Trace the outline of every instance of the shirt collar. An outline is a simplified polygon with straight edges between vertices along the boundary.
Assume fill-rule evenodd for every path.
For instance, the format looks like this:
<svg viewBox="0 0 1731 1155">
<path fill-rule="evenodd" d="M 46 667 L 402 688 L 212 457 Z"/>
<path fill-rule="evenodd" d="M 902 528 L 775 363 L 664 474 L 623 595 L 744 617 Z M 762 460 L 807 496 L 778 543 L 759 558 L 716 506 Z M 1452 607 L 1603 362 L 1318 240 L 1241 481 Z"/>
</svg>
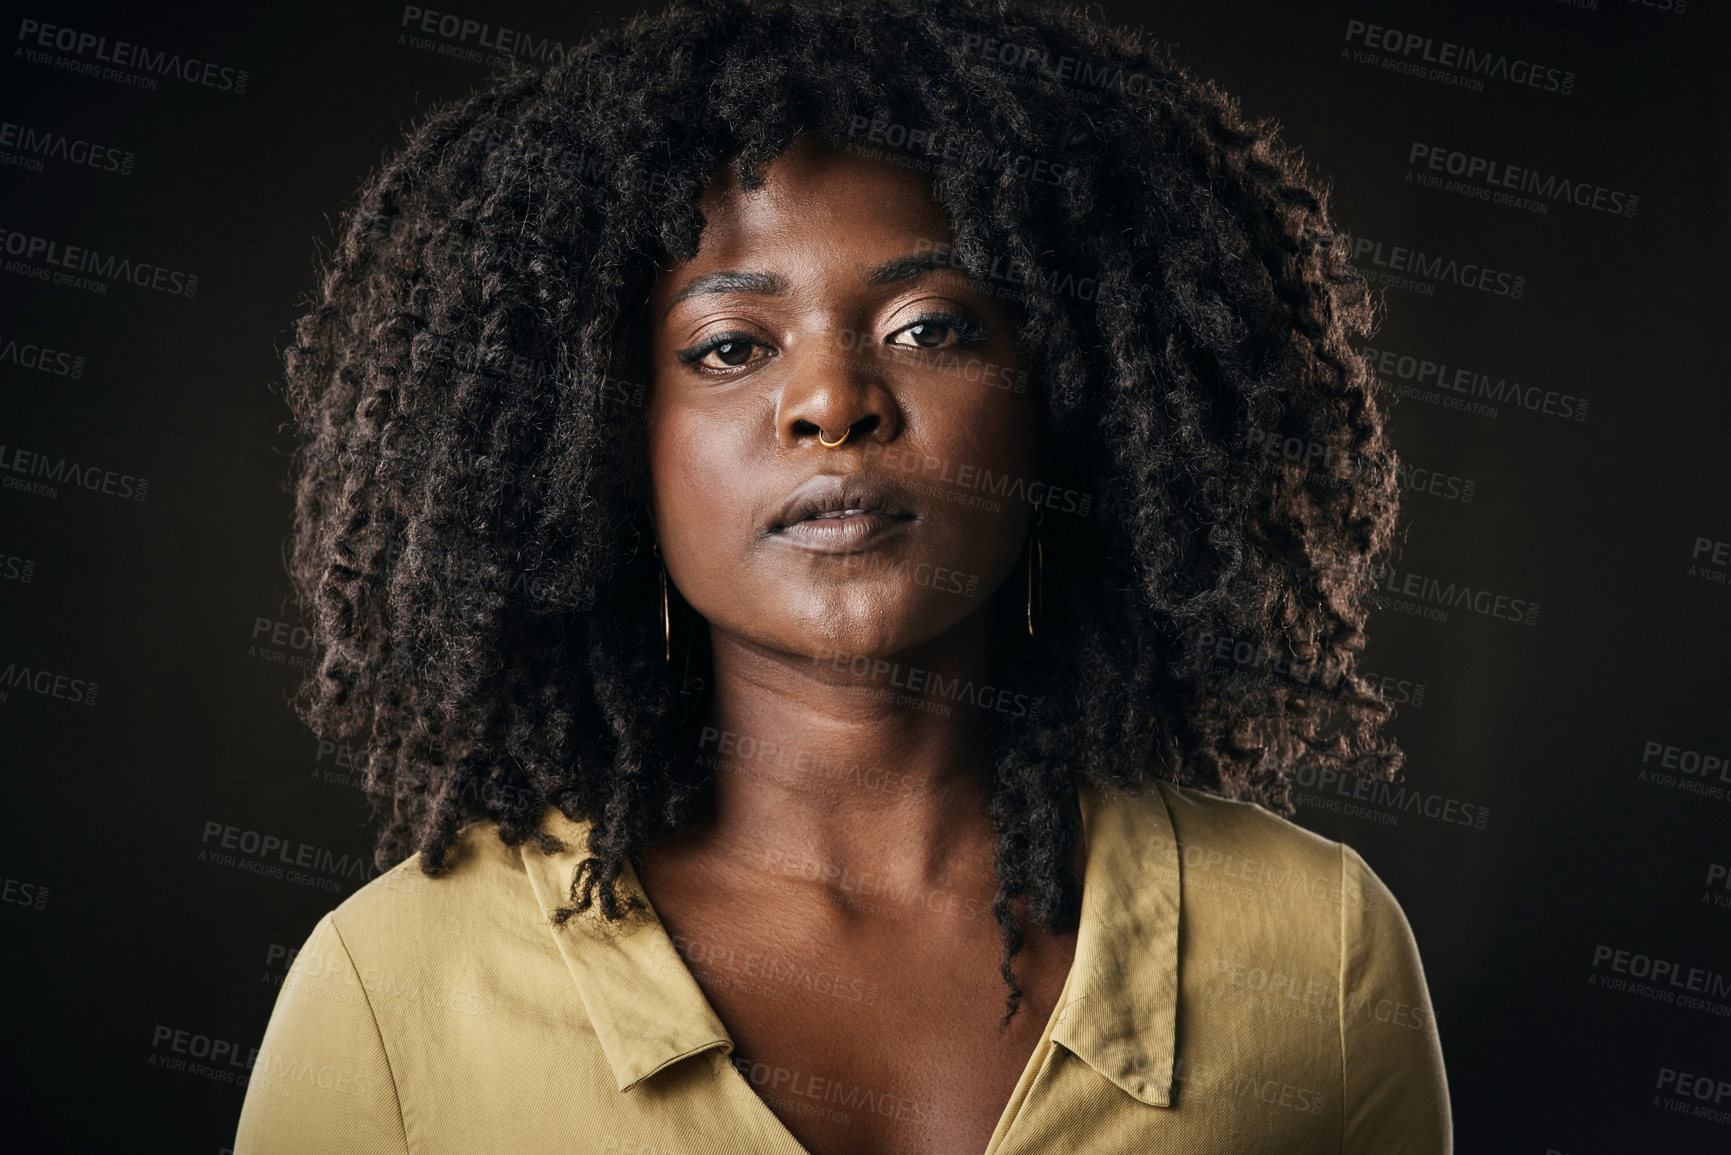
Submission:
<svg viewBox="0 0 1731 1155">
<path fill-rule="evenodd" d="M 1086 864 L 1077 945 L 1066 997 L 1051 1037 L 1140 1103 L 1170 1107 L 1174 1071 L 1180 884 L 1178 850 L 1164 796 L 1158 787 L 1134 796 L 1082 786 L 1077 790 L 1086 841 Z"/>
<path fill-rule="evenodd" d="M 1170 817 L 1160 790 L 1132 796 L 1081 786 L 1078 795 L 1086 841 L 1086 867 L 1076 953 L 1051 1037 L 1140 1103 L 1170 1107 L 1174 1070 L 1179 909 L 1179 860 Z M 621 1092 L 667 1066 L 709 1048 L 733 1049 L 731 1039 L 652 910 L 612 924 L 593 908 L 571 919 L 553 935 Z M 526 841 L 519 850 L 539 905 L 547 915 L 567 904 L 574 870 L 587 853 L 588 823 L 575 823 L 550 806 L 541 827 L 564 842 L 566 850 L 548 856 Z M 626 864 L 619 893 L 648 900 L 632 868 Z"/>
<path fill-rule="evenodd" d="M 732 1041 L 653 912 L 631 914 L 620 922 L 610 922 L 593 906 L 553 932 L 554 939 L 578 991 L 620 1092 L 625 1092 L 668 1065 L 712 1047 L 732 1050 Z M 566 850 L 548 856 L 526 841 L 519 849 L 538 903 L 548 916 L 568 902 L 575 868 L 588 854 L 589 824 L 573 822 L 551 806 L 542 818 L 542 829 L 563 841 Z M 619 889 L 621 899 L 631 895 L 649 901 L 629 863 L 625 865 Z"/>
</svg>

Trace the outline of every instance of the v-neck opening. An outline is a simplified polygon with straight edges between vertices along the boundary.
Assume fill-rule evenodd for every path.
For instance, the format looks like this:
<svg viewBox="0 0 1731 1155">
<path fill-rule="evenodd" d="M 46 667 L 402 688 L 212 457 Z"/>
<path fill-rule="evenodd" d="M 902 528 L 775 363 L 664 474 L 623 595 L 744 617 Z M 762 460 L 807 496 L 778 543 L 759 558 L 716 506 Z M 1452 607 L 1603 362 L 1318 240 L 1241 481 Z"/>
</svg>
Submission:
<svg viewBox="0 0 1731 1155">
<path fill-rule="evenodd" d="M 720 1073 L 722 1079 L 737 1079 L 757 1110 L 773 1122 L 773 1131 L 786 1139 L 790 1151 L 812 1155 L 731 1061 L 737 1044 L 687 963 L 675 948 L 670 935 L 646 889 L 628 865 L 625 879 L 627 887 L 645 900 L 647 919 L 633 933 L 650 935 L 649 953 L 660 958 L 664 967 L 683 972 L 683 980 L 674 984 L 699 1000 L 718 1036 L 654 1067 L 657 1072 L 676 1063 L 698 1060 L 704 1052 L 722 1048 L 726 1052 L 709 1060 L 723 1062 L 732 1071 Z M 1073 955 L 1056 1000 L 981 1155 L 995 1155 L 1007 1138 L 1058 1044 L 1053 1038 L 1070 993 L 1080 951 Z M 1084 868 L 1081 884 L 1081 918 L 1087 918 L 1088 905 L 1086 900 L 1094 848 L 1089 844 L 1088 805 L 1081 805 L 1081 833 Z M 638 1080 L 655 1072 L 640 1072 Z M 1078 925 L 1078 946 L 1082 938 Z"/>
<path fill-rule="evenodd" d="M 1067 1002 L 1079 955 L 1078 951 L 1073 954 L 1064 982 L 1020 1077 L 1002 1111 L 982 1155 L 996 1155 L 1008 1136 L 1040 1076 L 1049 1064 L 1056 1043 L 1053 1036 Z M 1088 867 L 1093 852 L 1088 840 L 1088 805 L 1080 805 L 1083 860 L 1084 865 L 1079 906 L 1084 918 L 1087 912 L 1086 893 L 1092 871 Z M 1079 922 L 1076 943 L 1080 946 L 1082 929 Z M 1079 791 L 1088 788 L 1084 785 L 1078 787 Z"/>
<path fill-rule="evenodd" d="M 1034 1087 L 1050 1062 L 1054 1048 L 1059 1045 L 1051 1038 L 1066 1003 L 1074 968 L 1074 961 L 1049 1015 L 1047 1022 L 1010 1097 L 1001 1113 L 997 1124 L 982 1155 L 995 1155 L 1007 1138 Z"/>
<path fill-rule="evenodd" d="M 1066 1004 L 1075 972 L 1077 957 L 1073 954 L 1064 982 L 1011 1094 L 1001 1110 L 996 1124 L 981 1155 L 996 1155 L 1008 1137 L 1040 1077 L 1048 1067 L 1057 1044 L 1053 1036 Z M 785 1123 L 753 1089 L 735 1067 L 734 1076 L 740 1079 L 760 1109 L 776 1122 L 802 1155 L 814 1155 L 787 1128 Z M 1085 900 L 1090 872 L 1088 865 L 1093 853 L 1088 841 L 1088 806 L 1081 804 L 1081 835 L 1084 865 L 1080 906 L 1084 917 L 1088 908 Z M 663 936 L 667 932 L 657 916 L 656 928 Z M 732 1049 L 731 1032 L 728 1049 Z M 1081 929 L 1078 925 L 1078 945 Z"/>
</svg>

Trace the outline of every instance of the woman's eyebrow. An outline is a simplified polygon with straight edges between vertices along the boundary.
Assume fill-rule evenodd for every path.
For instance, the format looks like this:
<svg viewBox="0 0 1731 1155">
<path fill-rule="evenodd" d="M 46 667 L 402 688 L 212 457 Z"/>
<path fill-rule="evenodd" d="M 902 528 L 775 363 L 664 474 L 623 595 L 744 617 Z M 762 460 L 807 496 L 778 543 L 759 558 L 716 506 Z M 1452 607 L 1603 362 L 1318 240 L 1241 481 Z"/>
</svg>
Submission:
<svg viewBox="0 0 1731 1155">
<path fill-rule="evenodd" d="M 719 271 L 697 276 L 673 297 L 664 312 L 664 318 L 679 303 L 694 296 L 710 294 L 735 293 L 774 296 L 785 295 L 788 290 L 787 282 L 776 274 L 742 271 Z"/>
<path fill-rule="evenodd" d="M 876 286 L 913 278 L 933 270 L 954 269 L 967 275 L 957 257 L 946 248 L 891 259 L 879 265 L 868 274 L 867 283 Z"/>
<path fill-rule="evenodd" d="M 682 301 L 699 295 L 737 293 L 771 296 L 782 296 L 789 292 L 785 278 L 769 273 L 734 270 L 724 270 L 698 276 L 673 296 L 664 312 L 664 317 Z M 936 250 L 894 258 L 879 265 L 867 273 L 866 284 L 879 286 L 913 278 L 934 270 L 953 269 L 966 275 L 955 256 L 946 250 Z"/>
</svg>

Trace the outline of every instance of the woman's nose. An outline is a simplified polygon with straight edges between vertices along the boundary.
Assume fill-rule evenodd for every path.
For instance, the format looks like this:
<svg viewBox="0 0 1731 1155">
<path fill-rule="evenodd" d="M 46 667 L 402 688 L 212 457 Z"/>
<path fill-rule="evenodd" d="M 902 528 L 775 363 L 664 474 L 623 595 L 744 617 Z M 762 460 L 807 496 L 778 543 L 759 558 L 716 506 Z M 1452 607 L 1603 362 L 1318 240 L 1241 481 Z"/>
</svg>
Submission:
<svg viewBox="0 0 1731 1155">
<path fill-rule="evenodd" d="M 785 367 L 786 382 L 778 402 L 776 416 L 778 442 L 789 449 L 804 445 L 836 447 L 844 443 L 889 442 L 900 434 L 903 414 L 880 366 L 866 353 L 848 347 L 848 341 L 820 342 L 818 347 L 793 356 Z"/>
</svg>

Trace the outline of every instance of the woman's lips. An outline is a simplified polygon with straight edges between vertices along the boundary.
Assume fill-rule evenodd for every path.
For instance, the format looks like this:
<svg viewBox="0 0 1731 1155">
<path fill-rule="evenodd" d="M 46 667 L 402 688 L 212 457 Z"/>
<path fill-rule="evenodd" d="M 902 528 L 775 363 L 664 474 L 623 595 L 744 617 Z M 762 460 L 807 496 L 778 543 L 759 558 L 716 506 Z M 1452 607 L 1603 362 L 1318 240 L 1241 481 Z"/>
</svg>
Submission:
<svg viewBox="0 0 1731 1155">
<path fill-rule="evenodd" d="M 846 554 L 873 548 L 919 520 L 891 480 L 870 474 L 818 475 L 809 478 L 792 492 L 767 528 L 770 535 L 796 546 L 816 552 Z"/>
<path fill-rule="evenodd" d="M 821 553 L 853 553 L 874 547 L 913 524 L 913 516 L 892 514 L 874 510 L 846 509 L 819 513 L 782 527 L 775 535 L 798 547 Z"/>
</svg>

